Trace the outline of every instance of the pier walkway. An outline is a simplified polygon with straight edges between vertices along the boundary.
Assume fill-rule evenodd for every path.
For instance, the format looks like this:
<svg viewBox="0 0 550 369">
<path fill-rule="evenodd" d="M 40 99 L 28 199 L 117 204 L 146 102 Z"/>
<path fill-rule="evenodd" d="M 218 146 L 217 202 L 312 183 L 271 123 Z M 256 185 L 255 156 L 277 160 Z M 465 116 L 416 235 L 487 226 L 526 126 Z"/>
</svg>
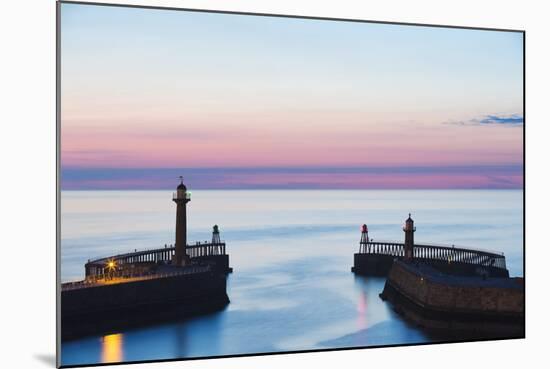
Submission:
<svg viewBox="0 0 550 369">
<path fill-rule="evenodd" d="M 114 276 L 111 278 L 106 278 L 105 275 L 93 276 L 89 276 L 84 280 L 73 282 L 67 282 L 62 284 L 62 291 L 67 291 L 77 289 L 124 283 L 128 283 L 154 279 L 175 277 L 183 275 L 209 272 L 211 270 L 210 266 L 190 266 L 184 268 L 172 270 L 165 270 L 159 273 L 152 273 L 133 276 Z"/>
</svg>

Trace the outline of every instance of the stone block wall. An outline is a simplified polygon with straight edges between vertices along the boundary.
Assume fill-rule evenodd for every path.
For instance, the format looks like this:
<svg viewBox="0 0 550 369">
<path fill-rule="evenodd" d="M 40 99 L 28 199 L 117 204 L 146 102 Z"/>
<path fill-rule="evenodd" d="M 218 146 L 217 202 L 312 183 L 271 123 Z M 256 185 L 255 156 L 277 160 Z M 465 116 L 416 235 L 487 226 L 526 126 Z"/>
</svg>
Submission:
<svg viewBox="0 0 550 369">
<path fill-rule="evenodd" d="M 448 284 L 438 278 L 434 278 L 427 274 L 415 271 L 413 267 L 407 267 L 400 262 L 393 264 L 388 277 L 388 281 L 394 289 L 421 307 L 443 311 L 461 313 L 475 313 L 524 314 L 524 290 L 510 285 L 510 283 L 521 283 L 514 279 L 507 280 L 510 287 L 496 286 L 486 283 L 480 278 L 478 284 L 473 276 L 467 283 L 461 284 L 451 280 Z"/>
</svg>

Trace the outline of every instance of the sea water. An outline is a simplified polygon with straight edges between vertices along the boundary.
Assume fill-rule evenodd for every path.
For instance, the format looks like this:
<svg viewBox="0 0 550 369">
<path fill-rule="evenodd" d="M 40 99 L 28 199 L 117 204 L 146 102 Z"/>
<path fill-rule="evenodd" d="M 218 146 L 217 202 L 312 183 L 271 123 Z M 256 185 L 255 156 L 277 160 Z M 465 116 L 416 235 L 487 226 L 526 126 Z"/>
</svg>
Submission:
<svg viewBox="0 0 550 369">
<path fill-rule="evenodd" d="M 229 191 L 195 190 L 188 205 L 188 242 L 210 240 L 213 224 L 218 224 L 234 271 L 228 278 L 228 294 L 231 301 L 223 311 L 199 317 L 62 342 L 62 365 L 183 358 L 348 347 L 355 347 L 431 342 L 446 338 L 436 338 L 403 320 L 378 295 L 383 289 L 385 278 L 359 277 L 350 272 L 354 253 L 358 251 L 361 225 L 367 223 L 370 239 L 403 241 L 402 223 L 411 212 L 417 228 L 415 243 L 441 243 L 504 252 L 511 276 L 523 276 L 523 190 L 233 190 Z M 137 250 L 158 248 L 173 244 L 175 232 L 175 208 L 171 191 L 63 191 L 61 197 L 61 278 L 62 282 L 83 279 L 86 260 Z"/>
</svg>

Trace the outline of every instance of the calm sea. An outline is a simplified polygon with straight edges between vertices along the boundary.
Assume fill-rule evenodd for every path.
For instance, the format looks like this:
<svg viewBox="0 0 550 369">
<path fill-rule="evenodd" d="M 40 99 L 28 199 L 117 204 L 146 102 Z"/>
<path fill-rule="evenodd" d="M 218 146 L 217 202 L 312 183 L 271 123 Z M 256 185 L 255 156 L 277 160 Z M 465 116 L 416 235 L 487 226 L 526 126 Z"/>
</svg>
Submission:
<svg viewBox="0 0 550 369">
<path fill-rule="evenodd" d="M 412 191 L 390 190 L 248 190 L 216 191 L 198 190 L 192 192 L 192 200 L 188 205 L 188 241 L 204 241 L 210 239 L 213 224 L 218 224 L 235 272 L 228 278 L 228 293 L 231 303 L 222 311 L 202 317 L 111 333 L 62 343 L 62 365 L 195 357 L 343 347 L 429 342 L 437 340 L 401 319 L 378 295 L 383 289 L 384 279 L 356 277 L 349 271 L 358 248 L 360 224 L 368 224 L 370 237 L 376 240 L 403 240 L 402 224 L 410 211 L 417 227 L 415 242 L 438 242 L 504 252 L 511 276 L 523 276 L 523 212 L 522 191 L 486 190 L 418 190 Z M 61 274 L 63 281 L 82 280 L 87 259 L 140 249 L 157 248 L 174 242 L 175 204 L 171 201 L 172 191 L 62 191 Z"/>
</svg>

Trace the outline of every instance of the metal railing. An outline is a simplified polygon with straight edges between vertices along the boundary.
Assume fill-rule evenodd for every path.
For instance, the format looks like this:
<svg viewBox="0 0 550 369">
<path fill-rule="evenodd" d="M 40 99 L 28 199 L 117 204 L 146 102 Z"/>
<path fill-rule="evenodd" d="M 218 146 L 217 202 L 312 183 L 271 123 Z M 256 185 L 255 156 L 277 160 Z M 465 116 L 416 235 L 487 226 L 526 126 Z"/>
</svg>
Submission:
<svg viewBox="0 0 550 369">
<path fill-rule="evenodd" d="M 414 244 L 413 249 L 413 258 L 423 260 L 433 260 L 449 262 L 462 263 L 484 266 L 490 266 L 502 269 L 506 269 L 505 256 L 501 253 L 497 253 L 467 248 L 444 245 Z M 371 254 L 386 255 L 400 258 L 405 256 L 404 244 L 391 241 L 379 241 L 375 242 L 368 242 L 360 243 L 359 254 Z"/>
<path fill-rule="evenodd" d="M 191 194 L 189 193 L 185 193 L 185 197 L 183 198 L 178 196 L 178 195 L 175 191 L 173 194 L 173 200 L 183 199 L 190 200 L 191 198 Z"/>
<path fill-rule="evenodd" d="M 166 244 L 165 247 L 156 249 L 137 251 L 91 260 L 85 264 L 86 276 L 93 275 L 102 275 L 107 274 L 110 263 L 118 268 L 128 264 L 140 264 L 166 262 L 171 261 L 175 252 L 175 248 L 172 244 L 168 247 Z M 197 242 L 193 245 L 186 245 L 186 253 L 191 259 L 201 257 L 226 254 L 226 245 L 223 241 L 216 243 L 205 241 L 203 242 Z"/>
<path fill-rule="evenodd" d="M 139 281 L 179 276 L 184 275 L 209 272 L 212 268 L 208 266 L 192 266 L 183 268 L 180 270 L 168 273 L 147 273 L 133 276 L 129 275 L 97 275 L 87 276 L 85 280 L 74 282 L 67 282 L 62 284 L 62 291 L 109 285 Z"/>
</svg>

